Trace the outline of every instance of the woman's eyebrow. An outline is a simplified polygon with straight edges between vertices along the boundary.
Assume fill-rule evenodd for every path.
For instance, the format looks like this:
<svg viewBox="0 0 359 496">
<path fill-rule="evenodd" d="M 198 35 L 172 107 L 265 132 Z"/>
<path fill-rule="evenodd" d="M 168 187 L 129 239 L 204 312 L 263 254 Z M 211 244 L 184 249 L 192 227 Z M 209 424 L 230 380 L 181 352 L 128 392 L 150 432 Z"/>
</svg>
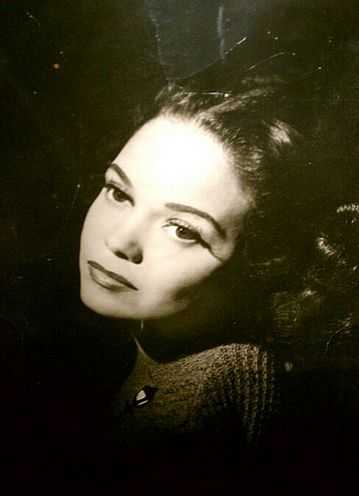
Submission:
<svg viewBox="0 0 359 496">
<path fill-rule="evenodd" d="M 117 174 L 122 180 L 125 184 L 126 186 L 131 187 L 132 187 L 132 184 L 130 180 L 126 174 L 123 170 L 118 164 L 114 163 L 110 163 L 108 169 L 114 170 Z"/>
<path fill-rule="evenodd" d="M 225 232 L 221 225 L 209 214 L 203 211 L 193 207 L 181 204 L 169 202 L 164 205 L 171 210 L 178 212 L 182 212 L 189 213 L 196 215 L 206 220 L 211 223 L 221 237 L 225 239 Z"/>
</svg>

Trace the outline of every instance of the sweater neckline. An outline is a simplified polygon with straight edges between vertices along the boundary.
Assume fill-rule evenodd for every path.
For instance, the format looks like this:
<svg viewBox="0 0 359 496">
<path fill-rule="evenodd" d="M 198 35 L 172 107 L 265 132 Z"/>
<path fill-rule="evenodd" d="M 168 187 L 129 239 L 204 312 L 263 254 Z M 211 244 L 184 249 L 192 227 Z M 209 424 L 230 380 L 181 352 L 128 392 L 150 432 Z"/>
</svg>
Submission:
<svg viewBox="0 0 359 496">
<path fill-rule="evenodd" d="M 134 337 L 135 344 L 137 349 L 136 363 L 134 372 L 143 375 L 143 385 L 138 389 L 133 398 L 132 403 L 133 407 L 142 407 L 150 403 L 153 399 L 159 388 L 154 376 L 153 372 L 158 363 L 154 360 L 145 352 L 138 339 Z"/>
</svg>

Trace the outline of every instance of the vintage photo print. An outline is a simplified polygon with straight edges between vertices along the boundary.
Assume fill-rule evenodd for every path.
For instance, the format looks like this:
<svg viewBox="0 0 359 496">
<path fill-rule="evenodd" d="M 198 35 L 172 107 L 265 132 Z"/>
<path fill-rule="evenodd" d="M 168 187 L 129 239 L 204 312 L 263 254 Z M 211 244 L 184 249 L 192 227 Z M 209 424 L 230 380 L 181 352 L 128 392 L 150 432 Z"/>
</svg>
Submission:
<svg viewBox="0 0 359 496">
<path fill-rule="evenodd" d="M 65 490 L 76 484 L 137 494 L 154 489 L 179 494 L 192 490 L 198 495 L 220 490 L 279 492 L 284 489 L 340 495 L 356 478 L 359 399 L 359 6 L 356 0 L 148 0 L 17 0 L 0 5 L 1 142 L 0 273 L 1 469 L 15 486 L 40 483 Z"/>
</svg>

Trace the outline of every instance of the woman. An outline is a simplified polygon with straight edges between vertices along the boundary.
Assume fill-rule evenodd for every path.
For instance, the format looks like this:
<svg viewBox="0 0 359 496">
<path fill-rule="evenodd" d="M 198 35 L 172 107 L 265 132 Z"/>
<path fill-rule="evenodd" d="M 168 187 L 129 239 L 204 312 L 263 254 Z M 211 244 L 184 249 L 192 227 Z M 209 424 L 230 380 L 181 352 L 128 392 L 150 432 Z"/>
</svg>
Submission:
<svg viewBox="0 0 359 496">
<path fill-rule="evenodd" d="M 291 239 L 279 236 L 291 223 L 291 213 L 283 208 L 283 199 L 291 196 L 288 178 L 298 175 L 297 133 L 281 119 L 279 108 L 286 112 L 281 89 L 264 81 L 250 82 L 246 81 L 239 95 L 216 93 L 199 93 L 171 88 L 164 90 L 156 100 L 157 110 L 144 117 L 137 130 L 121 150 L 117 149 L 105 175 L 105 185 L 88 212 L 82 231 L 80 255 L 81 297 L 84 304 L 97 313 L 112 319 L 126 319 L 136 347 L 133 367 L 116 400 L 116 424 L 109 436 L 117 435 L 121 446 L 152 447 L 175 440 L 177 445 L 195 440 L 204 433 L 227 450 L 252 447 L 260 442 L 262 432 L 276 409 L 275 368 L 272 356 L 256 343 L 271 335 L 267 302 L 272 291 L 287 269 L 289 256 L 294 260 L 300 253 L 293 228 Z"/>
</svg>

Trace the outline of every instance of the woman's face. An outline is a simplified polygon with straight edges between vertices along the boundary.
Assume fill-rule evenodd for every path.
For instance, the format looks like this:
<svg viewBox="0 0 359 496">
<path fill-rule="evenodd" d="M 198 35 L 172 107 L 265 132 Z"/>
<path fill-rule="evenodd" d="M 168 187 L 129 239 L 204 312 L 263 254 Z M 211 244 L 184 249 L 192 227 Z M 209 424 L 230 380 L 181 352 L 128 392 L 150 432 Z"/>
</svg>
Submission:
<svg viewBox="0 0 359 496">
<path fill-rule="evenodd" d="M 234 252 L 241 229 L 242 218 L 249 205 L 249 199 L 231 168 L 229 157 L 222 146 L 214 137 L 191 122 L 168 117 L 158 117 L 144 125 L 128 142 L 105 173 L 105 185 L 89 210 L 82 230 L 80 256 L 81 296 L 84 303 L 96 312 L 109 317 L 137 319 L 158 319 L 195 308 L 199 301 L 222 290 L 216 283 L 216 274 L 230 259 Z"/>
</svg>

